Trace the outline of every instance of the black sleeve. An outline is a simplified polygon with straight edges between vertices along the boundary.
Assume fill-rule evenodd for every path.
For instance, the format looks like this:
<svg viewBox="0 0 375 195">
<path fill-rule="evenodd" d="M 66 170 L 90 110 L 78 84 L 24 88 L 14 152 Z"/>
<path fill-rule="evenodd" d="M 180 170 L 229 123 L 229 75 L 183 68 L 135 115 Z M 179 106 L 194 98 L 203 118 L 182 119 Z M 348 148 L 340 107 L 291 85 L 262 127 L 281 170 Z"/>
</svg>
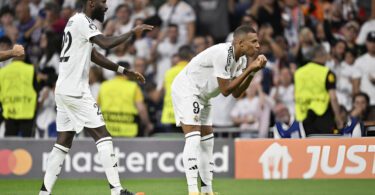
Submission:
<svg viewBox="0 0 375 195">
<path fill-rule="evenodd" d="M 34 89 L 37 93 L 38 94 L 40 90 L 40 86 L 37 80 L 37 75 L 35 67 L 34 70 L 33 83 L 33 87 Z"/>
<path fill-rule="evenodd" d="M 336 78 L 335 74 L 331 71 L 329 71 L 327 75 L 326 82 L 326 87 L 327 91 L 331 89 L 336 89 Z"/>
<path fill-rule="evenodd" d="M 334 45 L 336 42 L 337 41 L 333 34 L 331 30 L 332 30 L 331 22 L 326 19 L 324 19 L 323 24 L 324 33 L 326 37 L 326 40 L 331 44 L 329 45 Z"/>
</svg>

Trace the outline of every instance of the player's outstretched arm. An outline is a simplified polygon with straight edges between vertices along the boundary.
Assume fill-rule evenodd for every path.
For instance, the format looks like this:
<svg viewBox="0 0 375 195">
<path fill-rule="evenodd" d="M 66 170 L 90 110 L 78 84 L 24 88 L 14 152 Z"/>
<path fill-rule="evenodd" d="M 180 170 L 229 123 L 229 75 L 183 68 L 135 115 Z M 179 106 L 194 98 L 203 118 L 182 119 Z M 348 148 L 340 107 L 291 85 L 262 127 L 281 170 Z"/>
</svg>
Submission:
<svg viewBox="0 0 375 195">
<path fill-rule="evenodd" d="M 129 77 L 129 78 L 137 80 L 141 82 L 141 83 L 145 83 L 145 79 L 142 74 L 139 73 L 125 68 L 118 65 L 109 60 L 104 56 L 97 51 L 96 50 L 94 47 L 92 50 L 91 57 L 91 61 L 106 69 L 121 73 Z"/>
<path fill-rule="evenodd" d="M 13 46 L 13 49 L 4 51 L 0 51 L 0 61 L 4 61 L 9 59 L 13 57 L 17 57 L 25 55 L 24 54 L 24 49 L 22 45 L 17 45 L 17 44 Z"/>
<path fill-rule="evenodd" d="M 100 46 L 101 48 L 106 49 L 110 49 L 122 43 L 126 42 L 126 43 L 130 41 L 132 36 L 132 35 L 141 33 L 145 30 L 152 30 L 153 28 L 153 26 L 143 24 L 137 26 L 127 33 L 123 34 L 119 36 L 115 36 L 107 37 L 101 34 L 93 37 L 90 40 L 91 42 L 96 44 Z"/>
<path fill-rule="evenodd" d="M 246 90 L 252 79 L 253 74 L 249 77 L 250 73 L 256 73 L 256 72 L 264 67 L 267 61 L 266 57 L 264 55 L 260 55 L 256 58 L 257 59 L 249 64 L 246 68 L 242 74 L 233 80 L 218 78 L 217 77 L 219 86 L 221 92 L 225 97 L 231 94 L 235 97 L 237 98 L 238 97 Z"/>
</svg>

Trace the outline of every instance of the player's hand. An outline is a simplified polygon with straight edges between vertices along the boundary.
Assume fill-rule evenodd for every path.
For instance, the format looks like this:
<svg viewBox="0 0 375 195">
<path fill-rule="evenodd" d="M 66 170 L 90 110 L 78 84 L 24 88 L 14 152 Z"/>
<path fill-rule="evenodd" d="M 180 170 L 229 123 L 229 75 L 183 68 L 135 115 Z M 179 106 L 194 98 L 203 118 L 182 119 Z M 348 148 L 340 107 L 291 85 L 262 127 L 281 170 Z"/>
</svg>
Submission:
<svg viewBox="0 0 375 195">
<path fill-rule="evenodd" d="M 252 72 L 256 72 L 261 69 L 264 68 L 267 62 L 267 58 L 263 55 L 259 55 L 248 67 L 249 68 L 250 68 Z"/>
<path fill-rule="evenodd" d="M 137 25 L 136 27 L 132 29 L 132 32 L 134 32 L 136 36 L 142 35 L 141 34 L 142 32 L 146 30 L 152 30 L 154 27 L 150 25 L 142 24 L 141 25 Z"/>
<path fill-rule="evenodd" d="M 145 83 L 145 79 L 143 75 L 138 72 L 130 70 L 129 69 L 126 73 L 126 77 L 127 75 L 130 79 L 139 81 L 140 82 L 143 84 Z"/>
<path fill-rule="evenodd" d="M 12 52 L 12 56 L 15 57 L 19 57 L 24 55 L 24 47 L 21 45 L 15 44 L 13 47 Z"/>
</svg>

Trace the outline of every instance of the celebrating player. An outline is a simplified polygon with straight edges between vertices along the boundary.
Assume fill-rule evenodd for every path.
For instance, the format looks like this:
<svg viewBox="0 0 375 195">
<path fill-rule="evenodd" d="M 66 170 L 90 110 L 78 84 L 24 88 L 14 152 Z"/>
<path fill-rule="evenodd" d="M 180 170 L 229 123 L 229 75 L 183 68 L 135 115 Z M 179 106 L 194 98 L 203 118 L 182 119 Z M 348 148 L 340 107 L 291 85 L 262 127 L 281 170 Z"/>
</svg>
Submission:
<svg viewBox="0 0 375 195">
<path fill-rule="evenodd" d="M 93 48 L 94 43 L 105 49 L 111 48 L 125 42 L 129 41 L 133 34 L 138 34 L 145 30 L 151 30 L 153 26 L 143 25 L 137 26 L 129 32 L 119 36 L 113 37 L 106 37 L 102 35 L 93 22 L 94 19 L 103 22 L 107 6 L 105 0 L 82 0 L 83 4 L 83 13 L 77 13 L 70 18 L 64 30 L 63 41 L 63 46 L 60 58 L 59 75 L 56 86 L 55 97 L 57 108 L 57 116 L 56 121 L 58 134 L 56 142 L 48 158 L 48 163 L 40 195 L 51 194 L 53 186 L 61 170 L 62 165 L 66 155 L 71 147 L 74 136 L 85 128 L 95 141 L 101 162 L 108 180 L 112 195 L 133 195 L 133 193 L 121 187 L 117 166 L 117 161 L 113 149 L 112 139 L 105 126 L 101 112 L 90 92 L 88 80 L 89 70 L 89 65 L 91 61 L 109 70 L 116 71 L 141 82 L 145 82 L 144 77 L 139 73 L 124 68 L 112 62 L 107 59 Z"/>
<path fill-rule="evenodd" d="M 174 110 L 176 121 L 176 125 L 182 126 L 185 136 L 185 144 L 183 154 L 183 161 L 188 187 L 189 195 L 198 195 L 199 193 L 197 182 L 198 174 L 198 170 L 202 182 L 201 189 L 202 194 L 213 195 L 212 187 L 213 171 L 214 164 L 213 159 L 213 152 L 214 138 L 212 124 L 212 120 L 210 99 L 221 93 L 225 96 L 232 94 L 235 97 L 239 97 L 248 87 L 255 73 L 264 67 L 267 61 L 264 55 L 257 56 L 259 45 L 256 31 L 250 26 L 243 25 L 237 28 L 234 32 L 234 39 L 232 43 L 224 43 L 215 45 L 205 50 L 192 59 L 189 63 L 178 75 L 173 82 L 172 87 L 172 97 Z M 257 58 L 251 62 L 250 58 Z"/>
</svg>

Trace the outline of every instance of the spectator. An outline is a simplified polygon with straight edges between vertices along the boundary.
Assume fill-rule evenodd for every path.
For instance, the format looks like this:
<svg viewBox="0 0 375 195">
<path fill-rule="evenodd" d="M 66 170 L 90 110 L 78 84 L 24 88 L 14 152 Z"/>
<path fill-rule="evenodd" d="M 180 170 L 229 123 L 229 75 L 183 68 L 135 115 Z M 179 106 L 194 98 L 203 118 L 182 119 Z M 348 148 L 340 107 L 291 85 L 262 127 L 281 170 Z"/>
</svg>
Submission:
<svg viewBox="0 0 375 195">
<path fill-rule="evenodd" d="M 359 29 L 359 24 L 355 21 L 349 21 L 349 22 L 345 24 L 345 25 L 342 29 L 342 31 L 343 37 L 347 44 L 347 47 L 356 51 L 357 53 L 359 50 L 359 49 L 355 42 L 358 35 Z"/>
<path fill-rule="evenodd" d="M 17 39 L 18 34 L 18 30 L 16 26 L 14 24 L 14 12 L 9 6 L 5 6 L 0 9 L 0 20 L 1 24 L 0 29 L 0 37 L 6 36 L 10 38 L 13 43 L 15 43 Z"/>
<path fill-rule="evenodd" d="M 371 120 L 375 120 L 375 31 L 371 31 L 367 36 L 366 45 L 367 49 L 367 53 L 359 57 L 356 61 L 354 67 L 358 69 L 361 74 L 356 78 L 360 79 L 359 86 L 355 86 L 355 92 L 358 92 L 357 88 L 361 91 L 368 93 L 368 94 L 370 98 L 370 116 L 369 116 Z"/>
<path fill-rule="evenodd" d="M 104 29 L 103 34 L 109 36 L 116 35 L 120 35 L 130 31 L 133 27 L 134 25 L 134 21 L 131 16 L 131 11 L 130 7 L 126 4 L 120 4 L 122 5 L 118 5 L 115 11 L 115 16 L 114 18 L 109 20 L 106 25 Z"/>
<path fill-rule="evenodd" d="M 241 24 L 239 25 L 249 25 L 255 29 L 257 32 L 258 30 L 258 25 L 256 20 L 254 16 L 252 15 L 247 14 L 243 16 L 241 20 Z M 226 42 L 229 42 L 233 41 L 233 32 L 232 32 L 230 33 L 229 33 L 226 39 Z"/>
<path fill-rule="evenodd" d="M 160 18 L 158 16 L 154 16 L 152 17 L 147 19 L 143 22 L 146 24 L 154 26 L 154 28 L 150 31 L 145 32 L 145 36 L 137 39 L 134 44 L 134 45 L 136 49 L 136 57 L 143 58 L 145 59 L 147 64 L 149 64 L 152 62 L 151 49 L 156 46 L 155 45 L 159 35 L 161 22 Z M 155 68 L 154 72 L 156 70 L 156 66 Z"/>
<path fill-rule="evenodd" d="M 33 65 L 23 62 L 23 57 L 17 57 L 8 65 L 0 70 L 0 100 L 3 110 L 3 116 L 5 120 L 5 136 L 14 136 L 31 137 L 33 134 L 33 128 L 37 103 L 37 95 L 38 87 L 35 70 Z"/>
<path fill-rule="evenodd" d="M 50 137 L 48 129 L 50 125 L 54 122 L 55 122 L 56 116 L 56 106 L 54 93 L 55 85 L 57 79 L 57 75 L 55 74 L 50 74 L 49 76 L 50 78 L 40 92 L 40 95 L 38 99 L 38 110 L 36 120 L 36 127 L 38 134 L 39 138 L 43 138 L 45 139 L 49 137 Z"/>
<path fill-rule="evenodd" d="M 327 60 L 326 66 L 337 76 L 338 76 L 338 70 L 340 67 L 341 62 L 344 60 L 345 53 L 347 46 L 345 41 L 343 40 L 338 40 L 333 46 L 331 50 L 331 58 L 328 62 Z"/>
<path fill-rule="evenodd" d="M 328 58 L 328 54 L 322 45 L 317 45 L 311 51 L 313 57 L 311 62 L 300 68 L 296 72 L 294 76 L 295 84 L 296 120 L 302 122 L 305 129 L 306 135 L 315 134 L 332 134 L 335 128 L 340 130 L 343 126 L 343 119 L 340 118 L 339 111 L 339 106 L 336 95 L 336 77 L 328 68 L 324 66 Z"/>
<path fill-rule="evenodd" d="M 23 1 L 22 1 L 16 5 L 16 15 L 19 21 L 19 23 L 18 27 L 19 33 L 17 42 L 21 44 L 26 44 L 25 50 L 26 56 L 26 60 L 27 62 L 31 62 L 33 64 L 37 64 L 40 57 L 42 53 L 40 49 L 39 48 L 39 43 L 42 32 L 42 28 L 44 21 L 44 19 L 40 17 L 36 20 L 32 18 L 30 14 L 30 10 L 28 4 Z"/>
<path fill-rule="evenodd" d="M 240 129 L 244 131 L 241 135 L 241 137 L 254 137 L 253 133 L 250 131 L 254 131 L 258 133 L 257 137 L 263 138 L 267 138 L 269 129 L 270 117 L 270 113 L 273 102 L 262 90 L 259 80 L 259 76 L 258 78 L 254 78 L 252 82 L 246 92 L 246 97 L 238 101 L 235 105 L 230 114 L 232 119 L 234 123 L 240 127 Z"/>
<path fill-rule="evenodd" d="M 154 7 L 153 6 L 149 4 L 149 0 L 133 0 L 133 14 L 132 16 L 134 20 L 139 18 L 144 20 L 145 19 L 155 15 L 156 11 Z"/>
<path fill-rule="evenodd" d="M 356 40 L 356 43 L 359 45 L 365 45 L 366 41 L 366 37 L 367 37 L 369 33 L 375 31 L 375 15 L 374 13 L 374 17 L 364 23 L 361 27 L 360 31 Z M 375 10 L 372 11 L 375 12 Z"/>
<path fill-rule="evenodd" d="M 352 65 L 354 65 L 354 61 L 356 58 L 356 54 L 354 50 L 347 50 L 344 55 L 344 59 L 341 63 L 341 64 L 336 67 L 335 68 L 335 72 L 337 80 L 336 85 L 336 89 L 337 97 L 339 104 L 344 106 L 346 110 L 351 110 L 352 106 L 352 97 L 354 93 L 353 89 L 354 87 L 359 81 L 358 76 L 359 78 L 360 72 Z"/>
<path fill-rule="evenodd" d="M 284 30 L 283 34 L 284 36 L 287 40 L 289 45 L 291 46 L 295 46 L 298 42 L 298 33 L 303 26 L 305 26 L 305 19 L 304 17 L 302 8 L 296 0 L 287 0 L 289 1 L 285 1 L 285 7 L 282 14 L 281 15 L 281 20 Z"/>
<path fill-rule="evenodd" d="M 167 70 L 171 68 L 171 58 L 179 49 L 181 45 L 181 44 L 178 40 L 179 31 L 178 30 L 178 26 L 174 24 L 169 24 L 168 31 L 166 35 L 166 37 L 156 44 L 154 51 L 152 52 L 157 60 L 156 63 L 157 64 L 156 69 L 156 78 L 155 82 L 158 86 L 159 89 L 163 84 L 164 76 Z"/>
<path fill-rule="evenodd" d="M 134 66 L 135 56 L 135 49 L 133 45 L 128 45 L 124 43 L 117 46 L 111 50 L 112 52 L 106 57 L 113 62 L 117 62 L 122 61 L 127 62 L 132 66 Z M 111 71 L 112 70 L 103 69 L 103 75 L 106 80 L 110 80 L 111 79 L 115 76 L 115 72 Z"/>
<path fill-rule="evenodd" d="M 216 127 L 221 128 L 234 127 L 235 125 L 231 117 L 231 113 L 227 111 L 229 111 L 233 109 L 237 101 L 233 96 L 228 96 L 226 97 L 221 94 L 220 94 L 216 97 L 211 99 L 212 111 L 212 118 L 213 126 Z"/>
<path fill-rule="evenodd" d="M 276 120 L 275 126 L 273 128 L 274 139 L 287 138 L 304 138 L 306 137 L 304 129 L 302 123 L 295 120 L 295 118 L 289 113 L 289 109 L 282 103 L 280 103 L 274 106 L 274 112 Z"/>
<path fill-rule="evenodd" d="M 51 31 L 47 31 L 42 34 L 40 41 L 40 49 L 44 50 L 43 51 L 43 54 L 38 64 L 38 69 L 41 70 L 45 68 L 46 67 L 52 67 L 57 74 L 59 73 L 60 53 L 61 48 L 60 47 L 61 43 L 61 39 L 59 35 Z"/>
<path fill-rule="evenodd" d="M 288 109 L 288 111 L 293 117 L 295 113 L 294 91 L 294 85 L 292 82 L 292 74 L 289 68 L 285 67 L 282 67 L 280 71 L 280 75 L 275 78 L 276 82 L 274 83 L 276 84 L 271 90 L 270 95 L 274 100 L 275 102 L 279 102 L 284 104 Z"/>
<path fill-rule="evenodd" d="M 350 113 L 351 117 L 355 117 L 362 121 L 367 121 L 368 119 L 369 110 L 370 100 L 369 96 L 365 93 L 362 92 L 355 94 L 353 98 L 353 107 Z"/>
<path fill-rule="evenodd" d="M 304 27 L 306 28 L 301 29 L 301 30 L 299 34 L 299 43 L 294 47 L 292 52 L 296 59 L 295 60 L 298 67 L 302 66 L 309 62 L 312 58 L 311 54 L 311 50 L 317 45 L 317 41 L 315 40 L 313 32 L 308 28 Z"/>
<path fill-rule="evenodd" d="M 174 23 L 172 24 L 177 24 L 179 28 L 179 42 L 182 44 L 191 43 L 195 34 L 195 25 L 196 17 L 195 13 L 193 9 L 190 5 L 185 2 L 181 0 L 167 0 L 159 9 L 158 14 L 161 19 L 162 19 L 163 23 L 163 31 L 165 32 L 169 24 Z"/>
<path fill-rule="evenodd" d="M 270 24 L 272 27 L 274 31 L 274 36 L 279 35 L 283 35 L 283 28 L 281 20 L 281 14 L 280 1 L 274 0 L 265 0 L 263 1 L 262 1 L 257 13 L 256 17 L 259 24 L 259 26 L 261 26 L 265 24 Z"/>
<path fill-rule="evenodd" d="M 208 46 L 206 38 L 203 36 L 197 36 L 195 37 L 194 37 L 192 46 L 194 50 L 196 55 L 205 50 Z"/>
<path fill-rule="evenodd" d="M 224 42 L 229 32 L 229 9 L 231 2 L 231 0 L 194 0 L 195 7 L 195 11 L 197 15 L 198 20 L 197 21 L 197 32 L 200 34 L 211 34 L 214 38 L 216 43 Z"/>
<path fill-rule="evenodd" d="M 154 82 L 154 74 L 152 72 L 148 71 L 147 72 L 147 67 L 148 68 L 146 63 L 147 63 L 145 59 L 143 58 L 135 58 L 134 63 L 134 71 L 138 72 L 144 76 L 146 80 L 146 82 Z M 145 92 L 145 85 L 140 85 L 141 88 L 143 93 Z"/>
<path fill-rule="evenodd" d="M 113 137 L 132 137 L 144 135 L 148 135 L 152 131 L 153 127 L 149 120 L 146 106 L 145 106 L 142 93 L 136 82 L 130 81 L 124 76 L 118 74 L 114 79 L 103 82 L 100 88 L 98 99 L 98 103 L 100 106 L 108 130 Z M 118 63 L 128 69 L 131 66 L 127 63 Z M 137 126 L 140 121 L 144 128 Z"/>
<path fill-rule="evenodd" d="M 147 109 L 148 115 L 150 118 L 151 123 L 154 125 L 154 129 L 152 133 L 163 132 L 167 129 L 161 124 L 161 118 L 162 112 L 163 102 L 160 97 L 160 93 L 155 83 L 151 82 L 147 82 L 145 85 L 145 102 Z"/>
<path fill-rule="evenodd" d="M 45 29 L 50 30 L 58 34 L 62 35 L 67 22 L 67 20 L 63 18 L 60 17 L 61 8 L 58 4 L 54 3 L 47 3 L 44 10 L 45 12 L 45 16 L 41 16 L 42 18 L 45 17 L 44 28 Z"/>
<path fill-rule="evenodd" d="M 30 9 L 30 13 L 33 18 L 36 18 L 44 8 L 45 6 L 45 2 L 47 1 L 43 0 L 30 0 L 29 5 Z"/>
<path fill-rule="evenodd" d="M 363 122 L 358 118 L 350 115 L 350 113 L 346 110 L 344 106 L 340 106 L 340 114 L 342 115 L 341 117 L 345 119 L 345 126 L 341 129 L 340 130 L 340 134 L 344 136 L 345 137 L 360 137 L 365 136 L 365 130 Z"/>
</svg>

